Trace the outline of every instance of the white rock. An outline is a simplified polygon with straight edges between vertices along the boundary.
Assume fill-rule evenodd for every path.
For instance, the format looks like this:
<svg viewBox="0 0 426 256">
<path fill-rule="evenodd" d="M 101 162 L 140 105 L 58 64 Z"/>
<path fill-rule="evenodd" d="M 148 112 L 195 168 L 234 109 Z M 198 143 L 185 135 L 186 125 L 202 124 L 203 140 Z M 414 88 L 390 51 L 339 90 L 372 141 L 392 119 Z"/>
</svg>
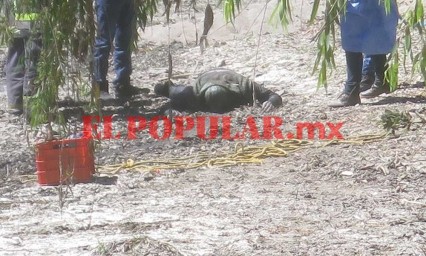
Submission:
<svg viewBox="0 0 426 256">
<path fill-rule="evenodd" d="M 343 176 L 352 176 L 355 174 L 351 171 L 344 171 L 340 174 Z"/>
</svg>

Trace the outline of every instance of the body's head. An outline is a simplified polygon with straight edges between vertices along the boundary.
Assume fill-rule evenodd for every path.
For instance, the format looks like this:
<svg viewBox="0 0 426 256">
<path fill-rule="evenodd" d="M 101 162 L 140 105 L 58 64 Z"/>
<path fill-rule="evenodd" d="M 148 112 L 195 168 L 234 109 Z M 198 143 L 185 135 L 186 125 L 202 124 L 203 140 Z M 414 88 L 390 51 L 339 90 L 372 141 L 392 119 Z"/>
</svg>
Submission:
<svg viewBox="0 0 426 256">
<path fill-rule="evenodd" d="M 191 86 L 179 85 L 175 85 L 170 80 L 166 82 L 155 85 L 154 90 L 155 94 L 169 98 L 172 108 L 181 111 L 196 110 L 197 106 L 197 99 Z"/>
<path fill-rule="evenodd" d="M 154 86 L 154 92 L 155 94 L 160 96 L 169 97 L 169 91 L 171 86 L 175 86 L 174 85 L 171 81 L 167 81 L 164 83 L 159 83 Z"/>
</svg>

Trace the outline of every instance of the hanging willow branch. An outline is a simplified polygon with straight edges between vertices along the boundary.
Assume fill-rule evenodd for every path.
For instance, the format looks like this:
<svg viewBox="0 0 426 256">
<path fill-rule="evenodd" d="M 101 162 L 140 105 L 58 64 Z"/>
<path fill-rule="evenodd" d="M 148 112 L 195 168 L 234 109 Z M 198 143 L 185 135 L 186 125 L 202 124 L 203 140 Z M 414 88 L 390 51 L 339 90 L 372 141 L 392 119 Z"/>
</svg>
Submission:
<svg viewBox="0 0 426 256">
<path fill-rule="evenodd" d="M 70 58 L 75 59 L 77 63 L 86 61 L 94 41 L 95 28 L 93 4 L 91 0 L 76 0 L 72 1 L 52 0 L 29 0 L 11 1 L 7 0 L 0 2 L 0 11 L 8 11 L 10 15 L 13 13 L 38 13 L 37 20 L 34 21 L 32 36 L 36 36 L 41 39 L 43 45 L 39 63 L 37 67 L 38 74 L 34 83 L 36 88 L 37 93 L 29 99 L 29 104 L 31 116 L 30 121 L 33 126 L 41 124 L 55 122 L 60 123 L 64 120 L 57 113 L 58 108 L 57 103 L 59 87 L 65 84 L 66 80 L 74 83 L 72 88 L 79 90 L 83 85 L 79 79 L 73 79 L 77 76 L 87 76 L 87 71 L 77 69 L 72 66 L 73 62 L 70 62 Z M 12 39 L 13 24 L 5 17 L 2 23 L 4 26 L 0 32 L 2 36 L 2 42 L 8 42 Z M 17 3 L 12 9 L 12 3 Z"/>
<path fill-rule="evenodd" d="M 275 23 L 275 25 L 280 24 L 285 30 L 292 20 L 292 15 L 290 1 L 288 0 L 279 0 L 278 3 L 274 9 L 270 18 L 269 22 L 271 23 Z"/>
<path fill-rule="evenodd" d="M 92 65 L 92 55 L 96 30 L 95 11 L 93 7 L 93 0 L 74 0 L 70 1 L 56 0 L 1 0 L 0 6 L 0 41 L 4 46 L 12 39 L 14 28 L 9 16 L 14 13 L 38 13 L 38 17 L 34 24 L 35 29 L 32 34 L 39 34 L 43 44 L 42 50 L 37 69 L 38 73 L 35 83 L 37 93 L 30 98 L 28 103 L 31 115 L 30 121 L 32 126 L 48 123 L 63 123 L 63 119 L 58 113 L 58 94 L 60 87 L 69 82 L 71 90 L 83 90 L 91 87 Z M 136 9 L 136 20 L 134 28 L 134 47 L 138 44 L 137 27 L 144 29 L 148 23 L 157 12 L 158 0 L 134 0 Z M 180 4 L 180 0 L 171 1 L 178 8 Z M 13 3 L 17 3 L 13 10 Z M 79 79 L 85 77 L 87 79 Z"/>
</svg>

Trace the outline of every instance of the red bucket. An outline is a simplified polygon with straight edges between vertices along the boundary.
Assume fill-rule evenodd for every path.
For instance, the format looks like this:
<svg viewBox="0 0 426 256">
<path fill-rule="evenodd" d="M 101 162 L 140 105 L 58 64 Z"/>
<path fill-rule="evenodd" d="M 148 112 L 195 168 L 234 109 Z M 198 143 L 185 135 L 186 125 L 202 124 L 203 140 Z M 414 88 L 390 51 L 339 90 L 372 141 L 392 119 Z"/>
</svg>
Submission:
<svg viewBox="0 0 426 256">
<path fill-rule="evenodd" d="M 95 170 L 94 166 L 93 141 L 89 138 L 79 138 L 73 139 L 56 140 L 40 143 L 36 145 L 36 162 L 38 182 L 41 185 L 49 185 L 70 184 L 91 182 L 93 174 Z"/>
</svg>

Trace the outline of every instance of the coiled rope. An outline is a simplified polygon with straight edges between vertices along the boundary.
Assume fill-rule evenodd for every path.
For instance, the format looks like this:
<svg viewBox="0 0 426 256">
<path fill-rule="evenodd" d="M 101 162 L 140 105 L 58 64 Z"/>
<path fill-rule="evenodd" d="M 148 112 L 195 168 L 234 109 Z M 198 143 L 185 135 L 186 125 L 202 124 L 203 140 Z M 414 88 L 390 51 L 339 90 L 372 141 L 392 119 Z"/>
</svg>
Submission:
<svg viewBox="0 0 426 256">
<path fill-rule="evenodd" d="M 241 164 L 261 164 L 265 158 L 276 157 L 286 157 L 289 153 L 297 151 L 302 149 L 316 147 L 324 147 L 339 144 L 346 144 L 359 145 L 384 139 L 388 133 L 381 134 L 370 134 L 353 137 L 343 140 L 320 141 L 319 145 L 315 145 L 312 140 L 300 140 L 296 139 L 290 140 L 278 140 L 264 145 L 254 146 L 245 146 L 241 143 L 236 143 L 234 151 L 232 152 L 215 155 L 204 153 L 186 157 L 157 160 L 146 160 L 136 161 L 130 158 L 125 163 L 101 166 L 97 166 L 98 173 L 115 174 L 121 171 L 133 171 L 142 172 L 165 169 L 191 169 L 203 167 L 211 168 L 212 167 L 222 167 L 233 166 Z"/>
</svg>

